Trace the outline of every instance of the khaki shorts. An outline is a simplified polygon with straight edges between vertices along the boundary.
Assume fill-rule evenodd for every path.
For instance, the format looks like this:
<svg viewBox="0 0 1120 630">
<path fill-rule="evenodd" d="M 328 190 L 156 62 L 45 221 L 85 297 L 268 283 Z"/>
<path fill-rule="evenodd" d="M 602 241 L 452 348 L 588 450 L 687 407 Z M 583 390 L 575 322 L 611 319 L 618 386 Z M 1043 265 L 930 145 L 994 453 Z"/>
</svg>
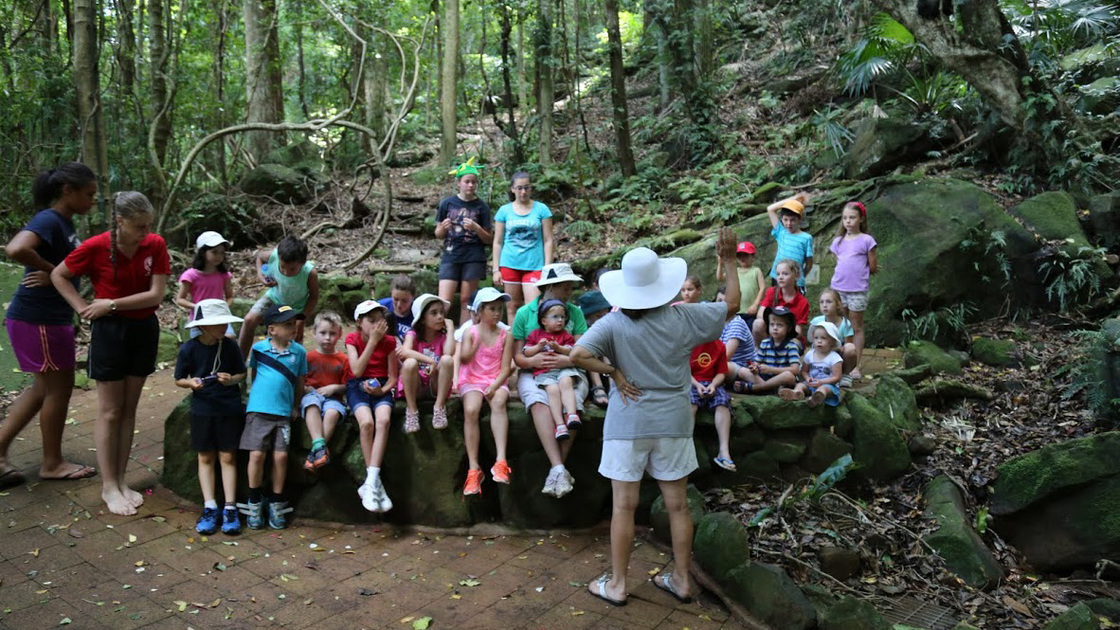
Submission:
<svg viewBox="0 0 1120 630">
<path fill-rule="evenodd" d="M 850 311 L 861 312 L 866 311 L 868 304 L 868 291 L 855 292 L 837 291 L 839 294 L 843 303 Z"/>
<path fill-rule="evenodd" d="M 290 436 L 290 426 L 289 417 L 255 412 L 249 412 L 246 417 L 245 426 L 241 436 L 240 449 L 250 451 L 278 451 L 285 452 L 289 450 Z"/>
<path fill-rule="evenodd" d="M 604 440 L 600 465 L 598 471 L 603 476 L 613 480 L 628 482 L 640 482 L 645 471 L 653 478 L 660 481 L 675 481 L 684 478 L 699 467 L 692 437 L 663 437 L 661 438 L 642 438 L 631 440 L 620 439 Z"/>
</svg>

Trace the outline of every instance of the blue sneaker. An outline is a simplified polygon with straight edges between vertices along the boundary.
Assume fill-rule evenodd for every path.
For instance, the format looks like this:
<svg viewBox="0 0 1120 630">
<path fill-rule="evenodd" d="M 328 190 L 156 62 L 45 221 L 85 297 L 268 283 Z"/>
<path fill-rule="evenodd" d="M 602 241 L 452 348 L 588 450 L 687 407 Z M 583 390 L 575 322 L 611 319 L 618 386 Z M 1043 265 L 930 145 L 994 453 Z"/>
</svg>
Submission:
<svg viewBox="0 0 1120 630">
<path fill-rule="evenodd" d="M 251 529 L 258 530 L 264 528 L 264 500 L 255 503 L 251 502 L 238 504 L 238 507 L 242 513 L 246 515 L 246 525 Z"/>
<path fill-rule="evenodd" d="M 268 504 L 268 521 L 270 528 L 279 530 L 287 528 L 288 524 L 287 514 L 294 510 L 286 501 L 275 501 Z"/>
<path fill-rule="evenodd" d="M 221 530 L 223 534 L 234 535 L 241 533 L 241 524 L 239 514 L 237 508 L 228 504 L 222 512 L 222 521 Z"/>
<path fill-rule="evenodd" d="M 211 535 L 215 533 L 218 528 L 219 512 L 217 508 L 204 508 L 202 513 L 196 525 L 196 532 L 202 535 Z"/>
</svg>

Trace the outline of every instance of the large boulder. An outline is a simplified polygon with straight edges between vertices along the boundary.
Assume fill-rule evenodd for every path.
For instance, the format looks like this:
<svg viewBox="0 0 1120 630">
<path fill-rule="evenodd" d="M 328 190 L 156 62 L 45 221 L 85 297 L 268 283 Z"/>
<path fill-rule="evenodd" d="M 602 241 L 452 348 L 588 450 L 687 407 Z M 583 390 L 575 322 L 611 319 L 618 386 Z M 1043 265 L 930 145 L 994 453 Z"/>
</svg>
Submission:
<svg viewBox="0 0 1120 630">
<path fill-rule="evenodd" d="M 315 183 L 296 170 L 292 168 L 278 164 L 262 164 L 245 175 L 239 185 L 242 191 L 250 195 L 268 197 L 282 203 L 304 203 L 310 199 L 315 187 Z"/>
<path fill-rule="evenodd" d="M 819 630 L 891 630 L 894 626 L 883 617 L 869 602 L 850 596 L 841 596 L 838 601 L 821 612 L 819 618 Z"/>
<path fill-rule="evenodd" d="M 970 354 L 973 359 L 987 365 L 997 367 L 1012 367 L 1020 364 L 1018 346 L 1014 340 L 1008 339 L 997 339 L 982 337 L 973 338 Z"/>
<path fill-rule="evenodd" d="M 911 431 L 918 431 L 921 427 L 920 413 L 913 390 L 898 375 L 887 373 L 882 375 L 877 379 L 872 404 L 900 429 Z"/>
<path fill-rule="evenodd" d="M 1089 202 L 1089 212 L 1090 224 L 1094 233 L 1094 237 L 1097 243 L 1109 249 L 1114 249 L 1120 246 L 1120 192 L 1113 192 L 1092 197 Z"/>
<path fill-rule="evenodd" d="M 1087 603 L 1083 602 L 1077 604 L 1044 625 L 1042 630 L 1098 630 L 1101 626 L 1096 614 Z"/>
<path fill-rule="evenodd" d="M 908 120 L 903 120 L 888 118 L 867 118 L 855 128 L 855 136 L 844 158 L 844 167 L 846 176 L 851 179 L 866 179 L 888 173 L 901 165 L 925 159 L 929 150 L 934 146 L 930 139 L 929 130 Z"/>
<path fill-rule="evenodd" d="M 912 368 L 927 364 L 933 374 L 958 374 L 962 372 L 962 362 L 943 350 L 931 341 L 917 340 L 909 343 L 902 360 L 906 368 Z"/>
<path fill-rule="evenodd" d="M 1066 192 L 1052 191 L 1027 199 L 1012 209 L 1012 213 L 1023 220 L 1043 238 L 1048 240 L 1063 242 L 1062 251 L 1070 258 L 1085 258 L 1090 259 L 1095 273 L 1102 278 L 1110 278 L 1113 274 L 1104 259 L 1095 253 L 1082 228 L 1077 215 L 1077 205 L 1072 195 Z"/>
<path fill-rule="evenodd" d="M 899 476 L 909 469 L 911 462 L 910 454 L 906 444 L 895 425 L 864 397 L 854 393 L 847 396 L 846 405 L 851 414 L 853 423 L 852 442 L 852 457 L 860 466 L 853 474 L 858 478 L 876 481 L 888 481 Z"/>
<path fill-rule="evenodd" d="M 1110 432 L 1050 445 L 1007 461 L 998 468 L 999 476 L 993 485 L 991 512 L 995 517 L 994 526 L 1003 538 L 1020 550 L 1035 569 L 1045 571 L 1064 571 L 1079 568 L 1091 568 L 1101 558 L 1120 562 L 1120 526 L 1115 517 L 1115 506 L 1120 504 L 1120 433 Z"/>
<path fill-rule="evenodd" d="M 922 539 L 941 556 L 950 570 L 972 587 L 986 590 L 995 587 L 1004 577 L 1003 569 L 973 528 L 960 491 L 948 477 L 943 475 L 935 478 L 926 486 L 923 496 L 927 504 L 926 516 L 936 520 L 938 529 L 925 535 Z"/>
<path fill-rule="evenodd" d="M 816 626 L 816 612 L 804 594 L 781 567 L 759 563 L 748 563 L 735 568 L 722 583 L 729 594 L 742 604 L 755 616 L 777 630 L 803 630 Z"/>
<path fill-rule="evenodd" d="M 199 233 L 208 230 L 217 231 L 232 243 L 232 249 L 239 250 L 274 242 L 283 235 L 283 227 L 279 222 L 263 220 L 256 204 L 243 197 L 233 197 L 217 193 L 205 193 L 193 199 L 181 213 L 184 221 L 169 228 L 164 234 L 169 244 L 187 250 L 193 251 L 195 239 Z"/>
<path fill-rule="evenodd" d="M 319 276 L 319 310 L 333 310 L 346 320 L 350 320 L 356 306 L 363 301 L 372 298 L 364 278 L 339 274 L 325 274 Z"/>
<path fill-rule="evenodd" d="M 714 512 L 705 515 L 697 522 L 694 535 L 694 555 L 697 562 L 715 579 L 722 584 L 726 582 L 733 569 L 748 563 L 750 559 L 749 536 L 745 527 L 736 517 L 726 512 Z"/>
</svg>

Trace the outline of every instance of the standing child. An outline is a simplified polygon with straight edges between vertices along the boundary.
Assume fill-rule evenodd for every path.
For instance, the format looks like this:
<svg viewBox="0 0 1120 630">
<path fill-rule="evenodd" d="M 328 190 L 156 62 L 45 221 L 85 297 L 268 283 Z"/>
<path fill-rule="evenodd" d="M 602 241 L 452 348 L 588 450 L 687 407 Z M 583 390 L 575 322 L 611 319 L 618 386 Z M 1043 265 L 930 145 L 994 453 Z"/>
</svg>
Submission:
<svg viewBox="0 0 1120 630">
<path fill-rule="evenodd" d="M 195 304 L 205 299 L 217 299 L 229 302 L 233 297 L 231 274 L 226 265 L 226 253 L 231 244 L 216 231 L 205 231 L 196 238 L 196 254 L 192 262 L 192 266 L 181 274 L 179 291 L 175 299 L 176 304 L 187 309 L 192 321 L 196 313 Z M 201 328 L 188 325 L 191 338 L 201 335 Z M 226 336 L 234 336 L 233 327 L 229 326 L 225 332 Z"/>
<path fill-rule="evenodd" d="M 337 425 L 346 415 L 345 395 L 348 366 L 347 353 L 338 351 L 337 345 L 342 333 L 342 321 L 338 314 L 330 310 L 317 313 L 313 323 L 313 335 L 317 348 L 307 353 L 308 371 L 301 406 L 303 416 L 312 444 L 304 465 L 305 470 L 312 472 L 330 463 L 330 455 L 327 445 Z"/>
<path fill-rule="evenodd" d="M 432 428 L 443 429 L 447 427 L 446 401 L 450 392 L 455 350 L 454 327 L 451 321 L 445 317 L 449 304 L 437 296 L 425 293 L 412 303 L 411 328 L 406 336 L 403 348 L 397 355 L 404 360 L 401 369 L 401 383 L 397 394 L 403 393 L 406 401 L 405 433 L 413 433 L 420 429 L 417 402 L 422 384 L 434 397 Z"/>
<path fill-rule="evenodd" d="M 756 250 L 753 244 L 747 241 L 738 243 L 736 251 L 737 273 L 741 290 L 741 297 L 739 315 L 750 330 L 757 315 L 761 300 L 766 288 L 764 277 L 761 269 L 755 266 Z M 722 281 L 724 276 L 722 261 L 717 258 L 717 281 Z"/>
<path fill-rule="evenodd" d="M 795 319 L 793 313 L 783 306 L 765 310 L 763 315 L 769 335 L 758 344 L 758 363 L 748 363 L 746 372 L 740 370 L 739 377 L 743 380 L 735 381 L 733 388 L 736 393 L 769 393 L 783 387 L 793 387 L 797 381 L 797 376 L 800 370 L 800 356 L 799 349 L 794 339 Z"/>
<path fill-rule="evenodd" d="M 857 354 L 855 345 L 851 341 L 853 334 L 853 328 L 851 322 L 843 316 L 842 310 L 843 306 L 839 292 L 830 288 L 822 291 L 819 300 L 821 315 L 814 318 L 810 323 L 810 328 L 828 321 L 838 329 L 839 338 L 843 340 L 842 347 L 836 347 L 837 352 L 843 359 L 843 376 L 840 382 L 840 387 L 850 387 L 852 380 L 850 374 L 857 364 Z"/>
<path fill-rule="evenodd" d="M 775 238 L 777 245 L 774 261 L 769 274 L 776 285 L 779 276 L 777 266 L 780 261 L 787 259 L 793 260 L 803 272 L 797 283 L 798 290 L 803 293 L 805 289 L 804 277 L 811 271 L 813 264 L 813 240 L 811 235 L 800 230 L 804 208 L 809 200 L 808 194 L 799 193 L 792 197 L 775 202 L 767 208 L 768 217 L 773 229 L 771 235 Z"/>
<path fill-rule="evenodd" d="M 439 273 L 439 296 L 450 304 L 458 288 L 459 293 L 459 322 L 469 319 L 468 304 L 469 296 L 477 289 L 480 279 L 484 277 L 487 259 L 485 246 L 492 242 L 491 223 L 491 211 L 487 203 L 478 197 L 479 169 L 472 158 L 451 173 L 457 178 L 458 193 L 441 200 L 437 211 L 435 237 L 444 241 Z"/>
<path fill-rule="evenodd" d="M 765 312 L 773 308 L 782 307 L 791 311 L 795 318 L 795 329 L 790 333 L 795 340 L 802 335 L 809 319 L 809 304 L 807 299 L 802 293 L 798 291 L 796 283 L 800 275 L 800 268 L 796 261 L 787 259 L 776 262 L 777 276 L 777 285 L 767 289 L 760 305 L 760 317 L 756 319 L 752 331 L 756 339 L 763 337 L 767 331 L 768 325 L 765 318 Z"/>
<path fill-rule="evenodd" d="M 301 343 L 304 335 L 303 321 L 316 311 L 319 292 L 317 273 L 308 259 L 308 248 L 306 243 L 294 236 L 289 236 L 283 238 L 271 252 L 264 250 L 257 252 L 255 262 L 260 280 L 269 287 L 248 312 L 241 330 L 239 342 L 242 353 L 247 356 L 263 314 L 273 306 L 286 305 L 302 313 L 303 317 L 296 322 L 292 339 Z"/>
<path fill-rule="evenodd" d="M 726 348 L 723 342 L 717 339 L 697 345 L 692 351 L 690 359 L 690 367 L 692 386 L 690 393 L 693 422 L 700 406 L 713 411 L 719 444 L 719 454 L 713 461 L 724 470 L 735 471 L 736 467 L 730 455 L 729 444 L 731 419 L 729 407 L 730 397 L 724 386 L 728 371 L 728 360 Z"/>
<path fill-rule="evenodd" d="M 534 370 L 533 375 L 535 384 L 546 391 L 555 427 L 555 439 L 566 440 L 570 438 L 569 430 L 578 429 L 581 425 L 576 404 L 575 386 L 583 376 L 579 369 L 568 368 Z M 575 339 L 565 328 L 568 322 L 566 305 L 561 300 L 551 299 L 541 302 L 538 312 L 538 328 L 529 333 L 522 351 L 525 357 L 532 357 L 542 352 L 569 355 Z"/>
<path fill-rule="evenodd" d="M 366 480 L 358 490 L 364 508 L 371 512 L 386 512 L 392 509 L 392 502 L 385 491 L 380 472 L 386 449 L 393 405 L 393 393 L 397 386 L 398 374 L 398 363 L 395 353 L 397 339 L 389 333 L 388 308 L 373 300 L 366 300 L 355 308 L 354 317 L 358 324 L 358 331 L 348 334 L 345 340 L 351 377 L 347 384 L 347 401 L 358 422 L 362 452 L 366 468 Z"/>
<path fill-rule="evenodd" d="M 250 529 L 261 529 L 265 522 L 265 505 L 263 490 L 265 460 L 268 452 L 272 453 L 271 493 L 267 502 L 267 524 L 273 529 L 285 529 L 288 524 L 287 514 L 292 511 L 283 495 L 285 485 L 290 441 L 290 420 L 298 414 L 307 369 L 306 350 L 294 340 L 298 322 L 306 316 L 289 305 L 274 305 L 263 315 L 269 336 L 252 346 L 249 364 L 252 382 L 248 400 L 246 422 L 239 447 L 250 452 L 248 468 L 248 503 L 242 505 Z"/>
<path fill-rule="evenodd" d="M 397 274 L 392 279 L 390 286 L 390 296 L 378 300 L 392 315 L 396 325 L 394 334 L 402 345 L 407 334 L 412 328 L 411 308 L 416 294 L 415 284 L 409 275 Z"/>
<path fill-rule="evenodd" d="M 499 326 L 506 303 L 511 299 L 509 295 L 490 289 L 481 289 L 476 297 L 472 308 L 479 316 L 479 322 L 464 334 L 461 357 L 462 365 L 459 381 L 459 389 L 464 411 L 464 437 L 469 463 L 469 467 L 463 491 L 464 495 L 480 494 L 484 476 L 479 463 L 480 430 L 479 417 L 483 400 L 488 401 L 491 413 L 490 422 L 495 441 L 496 461 L 490 472 L 495 482 L 508 484 L 511 471 L 506 460 L 506 450 L 508 438 L 508 418 L 506 406 L 509 396 L 508 380 L 510 376 L 513 351 L 513 339 L 509 331 Z"/>
<path fill-rule="evenodd" d="M 169 256 L 164 238 L 150 232 L 154 210 L 149 200 L 140 192 L 126 191 L 115 195 L 110 231 L 88 239 L 66 257 L 51 273 L 51 280 L 58 292 L 82 318 L 92 320 L 87 375 L 97 383 L 99 413 L 94 428 L 94 438 L 102 482 L 102 497 L 111 513 L 131 516 L 143 502 L 143 496 L 125 484 L 125 474 L 133 439 L 137 407 L 147 376 L 155 371 L 159 337 L 159 322 L 154 314 L 164 297 L 170 270 Z M 95 299 L 87 304 L 70 280 L 87 274 L 92 282 Z"/>
<path fill-rule="evenodd" d="M 838 258 L 830 288 L 837 290 L 843 303 L 847 307 L 853 330 L 853 341 L 855 353 L 855 365 L 849 373 L 854 380 L 862 377 L 860 367 L 865 340 L 864 325 L 864 313 L 868 305 L 869 277 L 878 272 L 877 243 L 868 232 L 867 211 L 861 202 L 848 202 L 843 209 L 840 229 L 829 250 Z"/>
<path fill-rule="evenodd" d="M 513 321 L 517 310 L 522 305 L 535 299 L 540 294 L 534 284 L 540 280 L 543 267 L 553 262 L 554 245 L 552 213 L 546 205 L 531 198 L 532 186 L 528 172 L 520 171 L 513 174 L 510 187 L 510 202 L 501 206 L 494 217 L 493 258 L 492 268 L 494 285 L 503 287 L 511 296 L 511 300 L 507 305 L 508 320 Z"/>
<path fill-rule="evenodd" d="M 246 366 L 235 341 L 225 337 L 227 326 L 243 320 L 232 315 L 225 300 L 209 298 L 197 301 L 187 328 L 200 330 L 200 334 L 192 337 L 180 348 L 174 374 L 178 387 L 191 389 L 191 447 L 198 452 L 198 476 L 204 502 L 202 513 L 195 530 L 201 535 L 211 535 L 217 531 L 219 524 L 223 533 L 229 535 L 241 533 L 241 524 L 236 504 L 237 474 L 236 456 L 245 421 L 244 409 L 239 384 L 246 378 Z M 220 466 L 225 503 L 220 513 L 216 499 L 216 480 L 214 468 L 216 453 Z"/>
<path fill-rule="evenodd" d="M 839 332 L 830 321 L 811 327 L 810 332 L 812 346 L 805 354 L 801 369 L 803 382 L 799 383 L 793 388 L 784 387 L 779 390 L 779 396 L 785 400 L 799 400 L 809 396 L 808 405 L 813 408 L 824 402 L 830 406 L 838 406 L 841 399 L 841 391 L 838 385 L 841 378 L 842 358 L 834 351 L 841 341 Z"/>
</svg>

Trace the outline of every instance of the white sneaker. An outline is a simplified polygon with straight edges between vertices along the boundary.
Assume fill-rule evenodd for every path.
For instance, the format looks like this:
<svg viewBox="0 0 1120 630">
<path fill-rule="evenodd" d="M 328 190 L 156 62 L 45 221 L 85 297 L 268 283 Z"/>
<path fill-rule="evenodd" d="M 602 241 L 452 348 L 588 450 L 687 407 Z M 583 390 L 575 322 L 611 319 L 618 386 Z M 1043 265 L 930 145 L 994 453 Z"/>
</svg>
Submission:
<svg viewBox="0 0 1120 630">
<path fill-rule="evenodd" d="M 573 478 L 566 468 L 559 471 L 559 472 L 554 494 L 555 498 L 560 498 L 573 490 L 574 482 L 574 476 Z"/>
<path fill-rule="evenodd" d="M 559 471 L 550 471 L 541 493 L 556 497 L 557 484 L 560 478 Z"/>
<path fill-rule="evenodd" d="M 393 505 L 385 490 L 380 478 L 375 478 L 373 489 L 376 495 L 379 508 L 379 512 L 387 512 L 392 509 Z"/>
<path fill-rule="evenodd" d="M 368 483 L 363 485 L 358 489 L 358 493 L 361 498 L 363 508 L 368 511 L 376 513 L 380 511 L 380 507 L 379 503 L 374 496 L 372 487 Z"/>
</svg>

